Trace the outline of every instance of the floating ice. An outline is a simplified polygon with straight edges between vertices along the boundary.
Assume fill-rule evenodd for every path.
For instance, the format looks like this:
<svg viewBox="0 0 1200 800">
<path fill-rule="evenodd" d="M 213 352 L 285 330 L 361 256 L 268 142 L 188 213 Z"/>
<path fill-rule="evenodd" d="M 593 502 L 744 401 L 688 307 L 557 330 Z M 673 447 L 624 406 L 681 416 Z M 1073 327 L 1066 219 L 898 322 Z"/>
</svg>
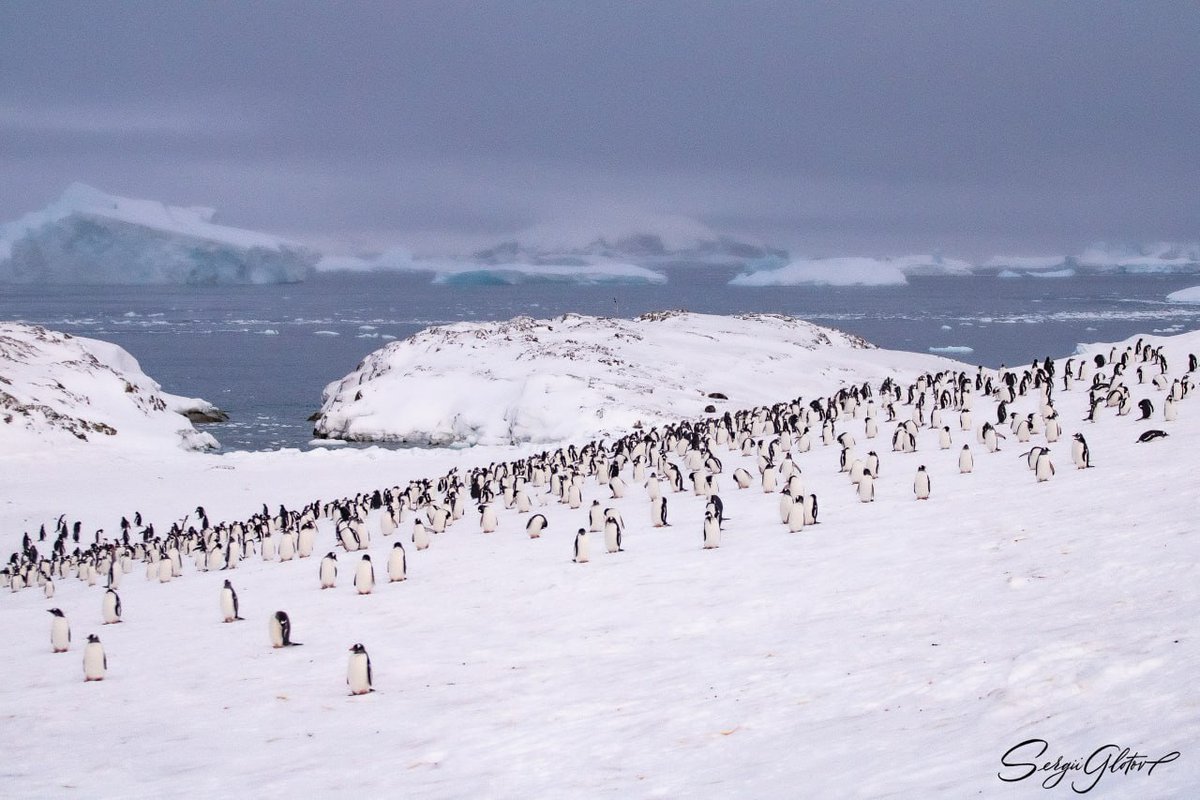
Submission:
<svg viewBox="0 0 1200 800">
<path fill-rule="evenodd" d="M 1168 301 L 1180 303 L 1200 303 L 1200 286 L 1194 286 L 1170 293 L 1167 297 Z"/>
</svg>

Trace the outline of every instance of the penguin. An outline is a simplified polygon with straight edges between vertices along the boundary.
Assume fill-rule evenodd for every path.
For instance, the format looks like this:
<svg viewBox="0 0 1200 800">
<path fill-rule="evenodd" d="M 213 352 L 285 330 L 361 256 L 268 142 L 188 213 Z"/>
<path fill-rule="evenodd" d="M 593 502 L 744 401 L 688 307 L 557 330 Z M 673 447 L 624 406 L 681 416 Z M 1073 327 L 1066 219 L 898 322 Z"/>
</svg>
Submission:
<svg viewBox="0 0 1200 800">
<path fill-rule="evenodd" d="M 389 582 L 397 582 L 406 580 L 406 554 L 402 542 L 396 541 L 390 553 L 387 566 Z"/>
<path fill-rule="evenodd" d="M 83 656 L 83 667 L 85 678 L 85 682 L 100 681 L 104 679 L 107 668 L 107 659 L 102 645 L 96 634 L 89 634 Z"/>
<path fill-rule="evenodd" d="M 803 501 L 799 502 L 794 502 L 791 506 L 785 521 L 788 527 L 788 531 L 793 533 L 801 531 L 804 527 L 805 523 L 805 510 Z"/>
<path fill-rule="evenodd" d="M 347 684 L 353 696 L 366 694 L 374 691 L 372 668 L 368 653 L 362 643 L 357 643 L 350 648 L 350 654 L 347 672 Z"/>
<path fill-rule="evenodd" d="M 357 566 L 354 581 L 354 586 L 359 595 L 363 595 L 370 594 L 373 589 L 375 581 L 374 570 L 369 555 L 364 554 Z"/>
<path fill-rule="evenodd" d="M 579 528 L 574 541 L 574 554 L 573 561 L 576 563 L 585 563 L 589 561 L 586 533 L 585 528 Z"/>
<path fill-rule="evenodd" d="M 652 501 L 651 505 L 652 511 L 652 522 L 654 527 L 664 527 L 669 526 L 667 519 L 667 497 L 661 496 Z"/>
<path fill-rule="evenodd" d="M 301 646 L 301 643 L 291 641 L 291 627 L 290 620 L 286 612 L 279 610 L 269 620 L 269 632 L 271 644 L 275 649 L 294 646 Z"/>
<path fill-rule="evenodd" d="M 61 610 L 57 608 L 47 610 L 53 617 L 51 629 L 51 636 L 52 652 L 59 653 L 68 651 L 71 639 L 69 624 Z"/>
<path fill-rule="evenodd" d="M 496 511 L 491 504 L 483 504 L 478 507 L 480 514 L 480 528 L 483 533 L 490 533 L 495 532 L 498 526 L 498 520 Z"/>
<path fill-rule="evenodd" d="M 420 551 L 427 549 L 430 543 L 429 530 L 420 520 L 414 520 L 412 537 L 412 541 L 416 549 Z"/>
<path fill-rule="evenodd" d="M 967 474 L 972 472 L 973 468 L 973 457 L 968 445 L 964 444 L 959 455 L 958 463 L 960 474 Z"/>
<path fill-rule="evenodd" d="M 337 574 L 337 562 L 335 553 L 331 551 L 321 560 L 319 569 L 320 589 L 334 588 Z"/>
<path fill-rule="evenodd" d="M 1141 417 L 1139 417 L 1139 421 L 1144 421 L 1150 418 L 1154 410 L 1153 402 L 1149 398 L 1144 398 L 1138 402 L 1138 406 L 1141 412 Z"/>
<path fill-rule="evenodd" d="M 1072 454 L 1072 459 L 1077 469 L 1083 469 L 1091 467 L 1090 460 L 1090 452 L 1085 439 L 1079 432 L 1073 435 Z"/>
<path fill-rule="evenodd" d="M 925 500 L 929 499 L 931 487 L 931 482 L 925 466 L 921 464 L 918 468 L 914 483 L 914 492 L 917 500 Z"/>
<path fill-rule="evenodd" d="M 102 601 L 102 612 L 103 624 L 107 625 L 121 622 L 122 609 L 120 599 L 116 591 L 110 588 L 106 591 Z"/>
<path fill-rule="evenodd" d="M 940 449 L 945 450 L 950 448 L 952 444 L 951 432 L 949 426 L 943 426 L 939 433 L 939 445 Z"/>
<path fill-rule="evenodd" d="M 864 503 L 873 502 L 874 498 L 874 477 L 871 470 L 865 469 L 857 487 L 857 491 L 860 501 Z"/>
<path fill-rule="evenodd" d="M 802 500 L 802 504 L 804 511 L 804 525 L 813 525 L 818 524 L 818 518 L 819 508 L 816 494 L 808 494 Z"/>
<path fill-rule="evenodd" d="M 752 477 L 750 473 L 743 468 L 737 468 L 733 474 L 734 481 L 739 489 L 747 489 L 752 483 Z"/>
<path fill-rule="evenodd" d="M 1167 437 L 1168 435 L 1165 431 L 1154 429 L 1143 432 L 1137 439 L 1137 443 L 1147 443 L 1159 439 Z"/>
<path fill-rule="evenodd" d="M 603 510 L 600 505 L 599 500 L 594 500 L 589 510 L 589 532 L 597 532 L 603 530 L 604 520 Z"/>
<path fill-rule="evenodd" d="M 607 553 L 612 553 L 623 552 L 622 541 L 622 528 L 618 521 L 611 517 L 607 517 L 604 523 L 604 533 Z"/>
<path fill-rule="evenodd" d="M 703 525 L 703 549 L 714 549 L 719 547 L 721 530 L 719 521 L 713 515 L 710 511 L 706 511 L 705 518 Z"/>
<path fill-rule="evenodd" d="M 544 515 L 540 514 L 536 514 L 530 518 L 526 526 L 526 531 L 531 539 L 535 539 L 540 538 L 541 533 L 548 528 L 548 524 Z"/>
<path fill-rule="evenodd" d="M 225 580 L 224 585 L 220 593 L 220 606 L 223 619 L 223 622 L 227 623 L 244 620 L 239 615 L 239 605 L 237 595 L 229 580 Z"/>
<path fill-rule="evenodd" d="M 1055 473 L 1055 469 L 1050 459 L 1049 450 L 1043 448 L 1037 456 L 1034 467 L 1035 474 L 1037 482 L 1047 482 Z"/>
</svg>

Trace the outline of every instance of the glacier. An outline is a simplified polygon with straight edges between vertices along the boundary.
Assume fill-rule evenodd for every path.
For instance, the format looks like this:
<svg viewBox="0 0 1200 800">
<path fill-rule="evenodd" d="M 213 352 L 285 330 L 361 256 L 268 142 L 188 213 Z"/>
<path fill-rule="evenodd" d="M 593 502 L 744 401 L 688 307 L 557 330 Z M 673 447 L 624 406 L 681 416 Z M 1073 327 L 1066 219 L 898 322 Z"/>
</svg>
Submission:
<svg viewBox="0 0 1200 800">
<path fill-rule="evenodd" d="M 209 208 L 168 206 L 160 202 L 119 197 L 76 182 L 60 198 L 41 211 L 32 212 L 12 222 L 0 224 L 0 282 L 35 284 L 167 284 L 200 285 L 294 283 L 309 277 L 320 256 L 308 247 L 268 234 L 214 224 L 215 211 Z"/>
</svg>

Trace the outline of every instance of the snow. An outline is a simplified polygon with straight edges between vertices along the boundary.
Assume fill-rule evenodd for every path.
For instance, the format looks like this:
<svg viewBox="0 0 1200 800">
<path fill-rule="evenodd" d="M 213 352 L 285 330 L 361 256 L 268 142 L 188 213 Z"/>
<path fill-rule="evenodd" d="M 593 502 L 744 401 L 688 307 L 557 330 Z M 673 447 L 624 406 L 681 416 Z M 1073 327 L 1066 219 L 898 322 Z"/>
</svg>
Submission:
<svg viewBox="0 0 1200 800">
<path fill-rule="evenodd" d="M 1167 296 L 1167 300 L 1172 302 L 1189 303 L 1200 303 L 1200 286 L 1195 286 L 1172 292 Z"/>
<path fill-rule="evenodd" d="M 0 447 L 16 452 L 29 448 L 66 447 L 87 443 L 96 446 L 125 448 L 130 446 L 155 449 L 167 444 L 191 450 L 217 448 L 217 441 L 209 434 L 196 431 L 185 415 L 220 415 L 215 406 L 201 399 L 180 397 L 162 392 L 158 384 L 145 375 L 131 354 L 111 343 L 69 335 L 17 323 L 0 323 Z"/>
<path fill-rule="evenodd" d="M 155 201 L 118 197 L 76 182 L 52 205 L 0 226 L 0 281 L 31 283 L 118 283 L 141 284 L 182 283 L 202 284 L 295 282 L 304 279 L 317 261 L 317 254 L 305 247 L 271 235 L 212 223 L 214 211 L 210 208 L 169 206 Z"/>
<path fill-rule="evenodd" d="M 587 478 L 582 510 L 547 501 L 548 531 L 537 541 L 524 536 L 524 514 L 501 508 L 497 533 L 481 535 L 471 512 L 420 553 L 409 547 L 409 579 L 358 597 L 348 583 L 355 554 L 340 553 L 338 587 L 319 591 L 314 558 L 277 563 L 250 556 L 232 572 L 201 573 L 185 558 L 183 575 L 165 585 L 145 580 L 141 563 L 120 584 L 125 622 L 100 626 L 101 587 L 61 578 L 51 600 L 34 587 L 0 595 L 0 700 L 6 796 L 150 796 L 254 796 L 543 797 L 835 797 L 864 798 L 1040 796 L 1043 775 L 1012 785 L 999 782 L 1002 753 L 1028 738 L 1048 741 L 1047 759 L 1083 759 L 1109 741 L 1154 757 L 1181 750 L 1180 759 L 1144 772 L 1102 774 L 1096 797 L 1187 797 L 1200 785 L 1200 762 L 1188 755 L 1200 735 L 1194 625 L 1200 606 L 1192 485 L 1178 476 L 1197 463 L 1195 393 L 1181 401 L 1178 421 L 1141 423 L 1106 408 L 1086 424 L 1086 382 L 1054 395 L 1066 435 L 1050 448 L 1058 474 L 1037 484 L 1012 436 L 992 455 L 952 422 L 954 448 L 939 451 L 935 432 L 922 428 L 917 453 L 891 453 L 882 416 L 879 441 L 864 440 L 861 417 L 838 422 L 882 459 L 876 502 L 862 505 L 839 470 L 836 445 L 794 456 L 821 507 L 821 524 L 790 535 L 778 522 L 778 495 L 734 488 L 729 475 L 740 466 L 757 475 L 754 459 L 718 448 L 727 521 L 719 550 L 700 550 L 703 498 L 670 492 L 671 528 L 650 528 L 645 490 L 633 483 L 620 501 Z M 112 451 L 1 448 L 0 543 L 5 554 L 61 513 L 112 532 L 121 516 L 140 510 L 161 531 L 203 502 L 214 520 L 244 519 L 261 507 L 340 497 L 516 457 L 530 448 L 196 454 L 129 451 L 114 465 Z M 570 564 L 572 537 L 593 497 L 620 509 L 628 526 L 623 553 L 607 555 L 593 533 L 591 563 Z M 855 361 L 854 378 L 894 376 L 907 386 L 933 357 L 838 344 L 813 354 Z M 826 393 L 839 376 L 779 362 L 759 375 L 786 399 Z M 350 645 L 365 644 L 375 669 L 375 694 L 350 698 L 343 679 Z M 1165 349 L 1174 379 L 1200 347 L 1200 333 L 1144 339 Z M 81 642 L 97 632 L 109 655 L 106 681 L 83 683 Z M 713 354 L 680 335 L 662 366 L 701 371 Z M 63 608 L 75 636 L 69 654 L 50 653 L 48 607 Z M 288 611 L 299 648 L 271 650 L 266 621 L 277 608 Z M 218 621 L 218 589 L 226 578 L 237 588 L 245 623 Z M 1072 469 L 1068 439 L 1078 430 L 1088 437 L 1095 468 Z M 368 519 L 377 574 L 393 541 L 381 536 L 376 511 Z M 932 499 L 914 502 L 911 479 L 919 463 L 932 474 Z M 954 464 L 963 442 L 975 451 L 975 472 L 961 476 Z M 1128 380 L 1133 399 L 1151 398 L 1161 410 L 1163 391 Z M 975 420 L 995 419 L 996 402 L 976 395 Z M 1163 427 L 1171 436 L 1149 445 L 1133 442 L 1147 427 Z M 330 522 L 321 520 L 316 554 L 335 547 Z M 1009 407 L 1021 415 L 1037 409 L 1028 395 Z M 638 400 L 631 387 L 612 406 Z M 729 395 L 737 409 L 755 401 Z"/>
<path fill-rule="evenodd" d="M 710 404 L 721 411 L 756 404 L 784 395 L 796 371 L 810 374 L 810 385 L 832 389 L 872 361 L 861 339 L 792 318 L 761 314 L 731 317 L 674 312 L 653 314 L 630 320 L 571 315 L 551 320 L 517 319 L 496 323 L 461 323 L 428 329 L 406 340 L 390 343 L 366 357 L 356 370 L 326 387 L 316 431 L 328 437 L 427 445 L 551 442 L 627 431 L 637 424 L 648 426 L 702 412 Z M 941 360 L 912 354 L 907 361 L 937 370 Z M 680 361 L 674 353 L 701 352 L 705 358 Z M 724 394 L 729 400 L 711 399 L 710 393 Z"/>
<path fill-rule="evenodd" d="M 792 286 L 809 284 L 839 286 L 881 286 L 906 284 L 909 275 L 966 275 L 970 273 L 970 265 L 966 262 L 930 255 L 918 255 L 888 258 L 855 257 L 793 260 L 785 266 L 741 273 L 729 282 L 734 286 Z"/>
</svg>

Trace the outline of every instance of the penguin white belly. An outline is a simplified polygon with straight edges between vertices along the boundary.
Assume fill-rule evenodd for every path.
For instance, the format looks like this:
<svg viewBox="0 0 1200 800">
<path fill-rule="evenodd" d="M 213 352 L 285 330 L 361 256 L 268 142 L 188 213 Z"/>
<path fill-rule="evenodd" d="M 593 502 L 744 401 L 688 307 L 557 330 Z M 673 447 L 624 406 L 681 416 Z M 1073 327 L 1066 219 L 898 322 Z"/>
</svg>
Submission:
<svg viewBox="0 0 1200 800">
<path fill-rule="evenodd" d="M 389 580 L 392 582 L 402 581 L 406 579 L 406 560 L 404 551 L 400 548 L 394 548 L 389 556 L 388 567 Z"/>
<path fill-rule="evenodd" d="M 373 588 L 374 583 L 373 570 L 370 561 L 360 561 L 357 567 L 354 581 L 354 585 L 359 595 L 370 594 Z"/>
<path fill-rule="evenodd" d="M 789 532 L 799 532 L 804 528 L 805 522 L 804 505 L 802 501 L 799 503 L 793 503 L 786 521 Z"/>
<path fill-rule="evenodd" d="M 703 531 L 703 549 L 715 549 L 719 547 L 720 543 L 720 529 L 719 524 L 716 519 L 710 517 L 705 520 Z"/>
<path fill-rule="evenodd" d="M 412 539 L 414 545 L 417 550 L 423 550 L 429 547 L 430 540 L 427 528 L 419 521 L 414 521 L 414 525 Z"/>
<path fill-rule="evenodd" d="M 233 592 L 226 588 L 222 588 L 220 595 L 220 608 L 223 619 L 226 623 L 233 622 L 237 616 L 235 606 Z"/>
<path fill-rule="evenodd" d="M 102 645 L 98 642 L 90 642 L 85 646 L 83 662 L 85 681 L 100 681 L 104 679 L 106 672 L 106 658 Z"/>
<path fill-rule="evenodd" d="M 51 634 L 51 641 L 53 653 L 65 652 L 69 649 L 70 637 L 70 633 L 68 621 L 63 617 L 54 617 L 52 621 Z"/>
<path fill-rule="evenodd" d="M 349 660 L 347 675 L 347 681 L 351 695 L 361 695 L 371 692 L 371 684 L 369 662 L 368 656 L 364 653 L 352 653 Z"/>
</svg>

